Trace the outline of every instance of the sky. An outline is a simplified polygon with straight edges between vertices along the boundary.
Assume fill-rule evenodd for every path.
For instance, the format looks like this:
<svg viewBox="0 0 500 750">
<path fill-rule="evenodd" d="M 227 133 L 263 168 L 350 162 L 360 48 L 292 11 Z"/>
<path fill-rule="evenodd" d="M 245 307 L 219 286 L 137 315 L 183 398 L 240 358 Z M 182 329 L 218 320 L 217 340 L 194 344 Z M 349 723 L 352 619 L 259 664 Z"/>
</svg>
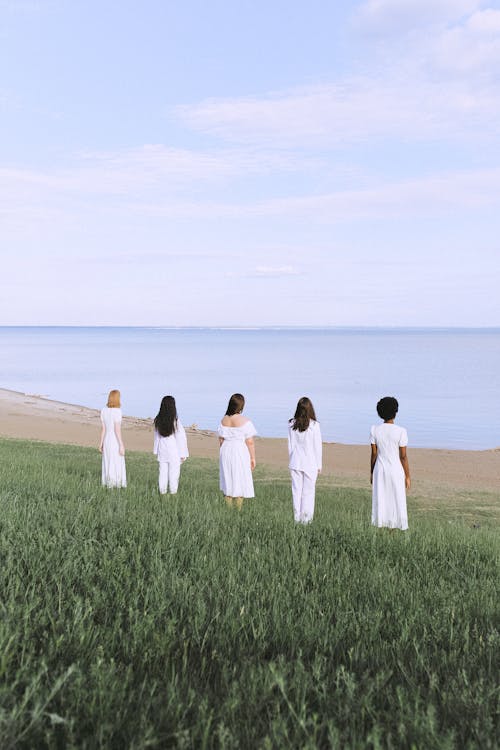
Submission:
<svg viewBox="0 0 500 750">
<path fill-rule="evenodd" d="M 0 324 L 142 325 L 151 326 L 500 326 L 500 0 L 364 0 L 360 2 L 318 0 L 67 0 L 0 0 Z"/>
</svg>

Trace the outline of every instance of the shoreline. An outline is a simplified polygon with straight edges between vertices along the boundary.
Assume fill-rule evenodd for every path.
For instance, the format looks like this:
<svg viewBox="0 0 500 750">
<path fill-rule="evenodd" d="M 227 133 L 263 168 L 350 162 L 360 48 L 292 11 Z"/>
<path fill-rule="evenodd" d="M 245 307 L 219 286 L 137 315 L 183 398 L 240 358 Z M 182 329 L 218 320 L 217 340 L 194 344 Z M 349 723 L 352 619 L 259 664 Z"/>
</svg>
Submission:
<svg viewBox="0 0 500 750">
<path fill-rule="evenodd" d="M 100 431 L 100 415 L 99 410 L 49 399 L 42 396 L 0 388 L 0 437 L 97 447 Z M 500 448 L 471 450 L 414 448 L 410 446 L 408 450 L 414 491 L 424 495 L 438 488 L 446 490 L 499 492 L 500 488 Z M 369 488 L 369 446 L 334 443 L 323 443 L 323 475 L 336 483 Z M 152 453 L 153 432 L 151 419 L 123 416 L 123 436 L 127 450 Z M 287 472 L 288 460 L 286 438 L 266 438 L 256 437 L 257 463 Z M 219 451 L 216 432 L 185 425 L 191 457 L 218 459 Z"/>
</svg>

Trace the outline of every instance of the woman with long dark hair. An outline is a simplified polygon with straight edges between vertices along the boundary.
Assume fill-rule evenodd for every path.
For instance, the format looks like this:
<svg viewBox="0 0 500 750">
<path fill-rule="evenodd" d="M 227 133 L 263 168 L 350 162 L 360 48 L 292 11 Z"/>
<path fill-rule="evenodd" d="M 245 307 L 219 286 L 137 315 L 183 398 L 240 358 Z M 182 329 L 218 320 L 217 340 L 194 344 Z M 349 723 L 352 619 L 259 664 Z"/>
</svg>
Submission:
<svg viewBox="0 0 500 750">
<path fill-rule="evenodd" d="M 169 395 L 164 397 L 161 402 L 160 409 L 154 421 L 155 430 L 154 437 L 154 453 L 157 457 L 159 464 L 159 488 L 160 494 L 166 494 L 169 489 L 171 494 L 177 494 L 181 464 L 189 455 L 185 430 L 177 415 L 176 403 L 174 397 Z"/>
<path fill-rule="evenodd" d="M 251 421 L 242 415 L 245 400 L 242 394 L 236 393 L 230 397 L 227 409 L 218 429 L 220 449 L 220 488 L 224 494 L 226 502 L 229 507 L 235 507 L 241 510 L 244 498 L 254 498 L 254 491 L 252 473 L 256 465 L 255 454 L 254 437 L 257 433 L 255 428 Z"/>
<path fill-rule="evenodd" d="M 319 422 L 317 421 L 313 405 L 308 397 L 301 397 L 298 402 L 294 417 L 289 420 L 288 433 L 289 467 L 291 475 L 294 519 L 299 523 L 308 523 L 313 519 L 315 504 L 315 488 L 317 477 L 322 468 L 322 440 Z"/>
</svg>

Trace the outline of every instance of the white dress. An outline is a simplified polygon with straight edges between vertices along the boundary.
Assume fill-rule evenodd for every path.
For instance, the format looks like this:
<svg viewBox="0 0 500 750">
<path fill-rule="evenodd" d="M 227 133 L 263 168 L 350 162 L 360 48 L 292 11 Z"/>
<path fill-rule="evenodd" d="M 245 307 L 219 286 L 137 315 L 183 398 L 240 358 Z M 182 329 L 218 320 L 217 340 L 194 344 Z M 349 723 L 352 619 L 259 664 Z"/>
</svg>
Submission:
<svg viewBox="0 0 500 750">
<path fill-rule="evenodd" d="M 249 451 L 245 441 L 258 433 L 250 420 L 238 427 L 227 427 L 221 424 L 218 428 L 218 436 L 224 439 L 220 449 L 220 488 L 226 497 L 233 497 L 254 498 L 254 491 Z"/>
<path fill-rule="evenodd" d="M 403 530 L 408 529 L 405 482 L 405 476 L 399 453 L 399 448 L 408 446 L 408 438 L 406 429 L 395 424 L 383 423 L 371 427 L 370 437 L 371 443 L 377 446 L 377 457 L 373 473 L 372 498 L 372 524 L 379 527 L 397 528 Z"/>
<path fill-rule="evenodd" d="M 119 444 L 115 432 L 115 424 L 121 424 L 122 418 L 121 408 L 116 408 L 104 407 L 101 411 L 101 420 L 105 430 L 102 454 L 102 485 L 109 487 L 126 487 L 126 477 L 125 458 L 119 454 Z"/>
</svg>

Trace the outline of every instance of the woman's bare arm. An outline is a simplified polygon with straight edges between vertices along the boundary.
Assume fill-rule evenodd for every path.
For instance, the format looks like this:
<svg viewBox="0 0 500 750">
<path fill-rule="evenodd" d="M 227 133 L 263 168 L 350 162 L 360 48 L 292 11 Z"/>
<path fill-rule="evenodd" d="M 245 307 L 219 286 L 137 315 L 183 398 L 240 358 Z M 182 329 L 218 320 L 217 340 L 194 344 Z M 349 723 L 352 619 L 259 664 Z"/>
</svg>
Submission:
<svg viewBox="0 0 500 750">
<path fill-rule="evenodd" d="M 373 473 L 375 465 L 377 458 L 378 450 L 376 445 L 375 444 L 371 444 L 371 451 L 370 472 L 370 483 L 372 483 L 373 479 Z"/>
<path fill-rule="evenodd" d="M 256 465 L 255 452 L 255 445 L 254 440 L 253 438 L 249 438 L 245 440 L 245 442 L 248 448 L 250 455 L 250 459 L 251 467 L 252 471 L 253 471 Z"/>
<path fill-rule="evenodd" d="M 119 444 L 119 452 L 121 456 L 125 456 L 125 450 L 124 445 L 122 439 L 121 430 L 121 426 L 120 422 L 115 422 L 114 424 L 114 428 L 115 434 Z"/>
<path fill-rule="evenodd" d="M 99 450 L 102 454 L 103 449 L 103 445 L 105 433 L 105 427 L 103 422 L 102 426 L 100 439 L 99 446 Z"/>
<path fill-rule="evenodd" d="M 406 447 L 400 447 L 399 452 L 400 460 L 404 470 L 405 476 L 405 486 L 407 490 L 411 490 L 411 481 L 409 465 L 407 454 Z"/>
</svg>

